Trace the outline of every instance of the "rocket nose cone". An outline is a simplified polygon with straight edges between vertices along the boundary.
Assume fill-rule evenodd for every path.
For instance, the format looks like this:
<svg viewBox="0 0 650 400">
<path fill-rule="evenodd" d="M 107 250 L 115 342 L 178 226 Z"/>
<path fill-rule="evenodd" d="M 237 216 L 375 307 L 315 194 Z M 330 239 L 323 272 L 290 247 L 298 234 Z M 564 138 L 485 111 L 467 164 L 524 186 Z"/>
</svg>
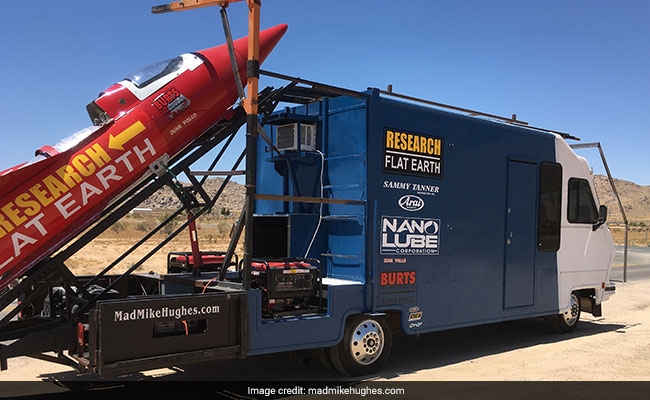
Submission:
<svg viewBox="0 0 650 400">
<path fill-rule="evenodd" d="M 283 24 L 264 30 L 260 32 L 260 41 L 259 50 L 260 64 L 263 62 L 286 32 L 288 28 L 288 24 Z"/>
<path fill-rule="evenodd" d="M 287 30 L 288 26 L 286 24 L 283 24 L 264 30 L 260 32 L 259 51 L 259 59 L 261 64 L 271 52 Z M 206 49 L 196 52 L 208 60 L 215 67 L 225 64 L 229 67 L 230 63 L 226 44 Z M 248 38 L 244 37 L 233 41 L 233 45 L 239 69 L 245 72 L 246 68 L 246 63 L 248 51 Z"/>
<path fill-rule="evenodd" d="M 236 89 L 235 82 L 232 72 L 232 66 L 227 45 L 222 45 L 202 50 L 195 53 L 199 55 L 209 63 L 211 69 L 220 77 L 223 84 L 229 92 Z M 286 24 L 283 24 L 264 30 L 260 32 L 259 51 L 259 59 L 261 64 L 271 52 L 282 37 L 288 28 Z M 240 75 L 241 81 L 245 84 L 247 77 L 246 75 L 247 71 L 248 38 L 244 37 L 233 41 L 236 62 Z"/>
</svg>

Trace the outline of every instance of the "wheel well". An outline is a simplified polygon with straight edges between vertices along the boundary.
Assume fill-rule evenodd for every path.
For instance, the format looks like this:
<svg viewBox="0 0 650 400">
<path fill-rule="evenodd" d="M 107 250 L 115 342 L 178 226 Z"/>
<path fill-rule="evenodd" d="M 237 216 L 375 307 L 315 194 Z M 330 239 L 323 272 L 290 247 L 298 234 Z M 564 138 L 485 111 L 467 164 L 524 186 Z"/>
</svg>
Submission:
<svg viewBox="0 0 650 400">
<path fill-rule="evenodd" d="M 389 324 L 392 331 L 395 331 L 400 329 L 401 321 L 401 311 L 399 310 L 387 310 L 386 312 L 385 310 L 386 316 L 386 318 Z"/>
<path fill-rule="evenodd" d="M 592 289 L 586 289 L 574 290 L 574 294 L 575 292 L 579 298 L 590 298 L 594 296 L 595 296 L 595 289 L 591 288 Z"/>
<path fill-rule="evenodd" d="M 595 289 L 592 288 L 588 289 L 582 289 L 573 291 L 578 297 L 582 311 L 590 313 L 595 317 L 599 317 L 602 316 L 602 309 L 600 304 L 596 304 L 596 293 Z"/>
<path fill-rule="evenodd" d="M 385 314 L 385 317 L 392 331 L 399 330 L 401 325 L 401 310 L 383 310 L 379 313 Z M 356 315 L 361 315 L 359 314 L 351 314 L 346 317 L 346 322 L 345 320 L 346 326 L 348 320 Z M 365 313 L 360 313 L 363 314 Z"/>
</svg>

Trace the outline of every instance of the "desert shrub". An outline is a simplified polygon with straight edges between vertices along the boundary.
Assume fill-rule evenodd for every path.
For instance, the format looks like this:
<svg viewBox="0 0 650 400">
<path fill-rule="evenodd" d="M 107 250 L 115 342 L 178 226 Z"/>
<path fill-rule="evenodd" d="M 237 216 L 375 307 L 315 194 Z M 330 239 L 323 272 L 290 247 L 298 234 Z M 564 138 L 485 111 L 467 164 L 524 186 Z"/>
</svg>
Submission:
<svg viewBox="0 0 650 400">
<path fill-rule="evenodd" d="M 229 233 L 230 229 L 230 225 L 228 222 L 224 221 L 219 221 L 217 224 L 217 229 L 221 237 L 224 237 Z"/>
<path fill-rule="evenodd" d="M 184 217 L 183 215 L 179 215 L 175 217 L 175 218 L 162 228 L 162 232 L 168 235 L 174 232 L 177 227 L 183 222 L 180 221 L 184 221 Z M 172 215 L 169 213 L 167 213 L 160 216 L 159 220 L 160 224 Z"/>
<path fill-rule="evenodd" d="M 148 232 L 152 230 L 155 226 L 155 223 L 151 221 L 145 220 L 146 221 L 141 221 L 137 223 L 136 222 L 135 229 L 139 231 Z"/>
<path fill-rule="evenodd" d="M 124 231 L 126 228 L 126 224 L 122 222 L 118 221 L 111 226 L 111 230 L 116 233 L 118 233 Z"/>
</svg>

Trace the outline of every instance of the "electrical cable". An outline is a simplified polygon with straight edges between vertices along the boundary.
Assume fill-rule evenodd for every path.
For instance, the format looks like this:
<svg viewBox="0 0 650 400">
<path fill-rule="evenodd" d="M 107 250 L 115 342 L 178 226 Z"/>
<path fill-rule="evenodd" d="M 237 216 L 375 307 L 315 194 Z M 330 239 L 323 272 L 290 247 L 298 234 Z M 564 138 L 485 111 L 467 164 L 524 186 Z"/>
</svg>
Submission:
<svg viewBox="0 0 650 400">
<path fill-rule="evenodd" d="M 204 294 L 211 283 L 212 284 L 219 276 L 218 274 L 214 277 L 206 284 L 205 285 L 201 293 L 202 294 Z"/>
<path fill-rule="evenodd" d="M 304 257 L 307 258 L 320 227 L 322 219 L 323 213 L 323 202 L 320 203 L 319 218 L 318 223 Z M 324 175 L 324 154 L 318 150 L 314 151 L 319 154 L 321 158 L 320 181 L 320 196 L 322 200 L 324 196 L 323 173 Z"/>
</svg>

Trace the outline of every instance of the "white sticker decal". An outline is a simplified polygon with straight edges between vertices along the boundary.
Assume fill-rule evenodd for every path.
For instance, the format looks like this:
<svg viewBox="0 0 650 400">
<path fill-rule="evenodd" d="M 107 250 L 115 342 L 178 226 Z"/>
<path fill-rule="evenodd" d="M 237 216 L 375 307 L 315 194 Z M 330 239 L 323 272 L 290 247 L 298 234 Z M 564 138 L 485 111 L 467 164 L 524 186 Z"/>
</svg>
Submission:
<svg viewBox="0 0 650 400">
<path fill-rule="evenodd" d="M 439 251 L 440 233 L 440 219 L 418 218 L 410 218 L 394 216 L 382 216 L 381 227 L 381 247 L 380 254 L 385 255 L 438 255 Z"/>
<path fill-rule="evenodd" d="M 421 210 L 424 206 L 424 200 L 417 196 L 413 195 L 405 195 L 398 200 L 398 204 L 402 209 L 406 211 L 413 212 Z"/>
</svg>

